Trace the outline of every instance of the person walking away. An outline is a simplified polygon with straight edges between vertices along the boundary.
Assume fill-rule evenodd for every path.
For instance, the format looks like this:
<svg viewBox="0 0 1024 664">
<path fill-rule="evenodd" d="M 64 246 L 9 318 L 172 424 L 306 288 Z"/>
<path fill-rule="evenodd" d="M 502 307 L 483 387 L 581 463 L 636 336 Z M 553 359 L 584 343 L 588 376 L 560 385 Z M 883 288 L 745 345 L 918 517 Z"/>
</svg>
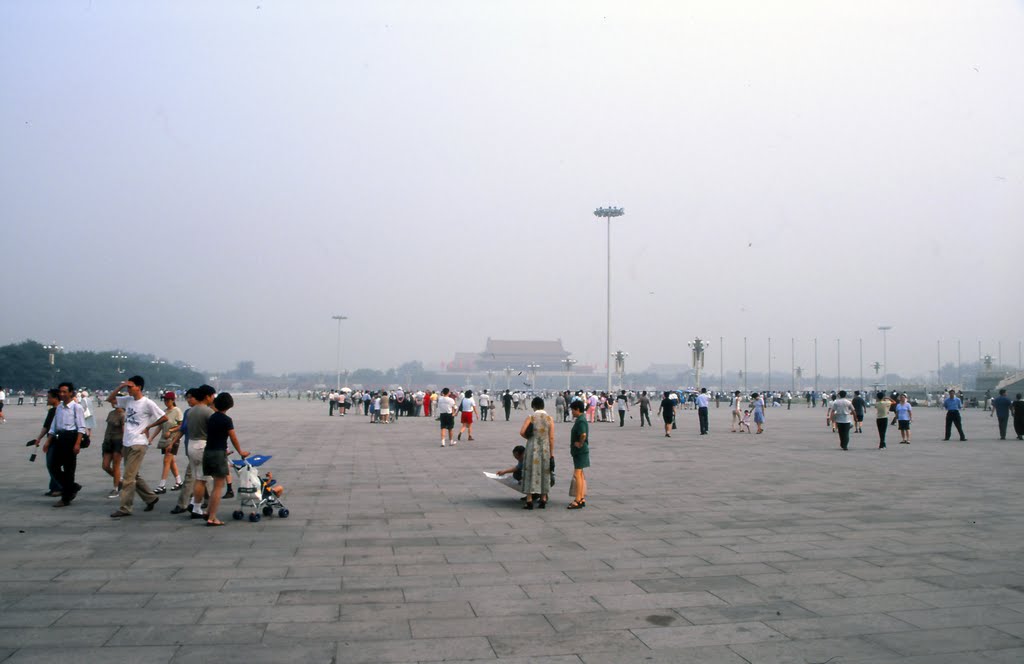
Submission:
<svg viewBox="0 0 1024 664">
<path fill-rule="evenodd" d="M 625 390 L 621 390 L 619 394 L 616 398 L 615 403 L 618 414 L 620 425 L 620 427 L 624 427 L 625 416 L 628 409 L 628 399 Z"/>
<path fill-rule="evenodd" d="M 457 439 L 461 441 L 461 435 L 468 430 L 468 441 L 474 441 L 472 431 L 474 416 L 478 414 L 477 406 L 475 401 L 472 396 L 472 390 L 466 390 L 462 399 L 459 404 L 460 420 L 461 424 L 459 433 Z"/>
<path fill-rule="evenodd" d="M 83 408 L 74 400 L 75 394 L 73 383 L 63 381 L 58 387 L 58 395 L 60 402 L 57 406 L 44 448 L 44 452 L 48 452 L 51 447 L 55 448 L 52 458 L 52 472 L 61 488 L 61 498 L 52 506 L 58 508 L 69 506 L 81 488 L 74 480 L 77 466 L 77 457 L 80 452 L 82 439 L 86 431 Z"/>
<path fill-rule="evenodd" d="M 666 391 L 660 404 L 658 414 L 661 414 L 665 427 L 665 437 L 671 437 L 670 434 L 675 415 L 675 407 L 676 401 L 670 398 L 670 393 Z"/>
<path fill-rule="evenodd" d="M 839 435 L 840 449 L 847 451 L 850 440 L 850 433 L 855 423 L 855 409 L 851 401 L 845 397 L 847 394 L 845 390 L 840 390 L 838 394 L 838 398 L 832 402 L 829 411 L 829 415 Z"/>
<path fill-rule="evenodd" d="M 513 398 L 509 390 L 507 388 L 502 396 L 502 402 L 505 414 L 506 421 L 510 421 L 510 413 L 512 408 L 513 402 Z"/>
<path fill-rule="evenodd" d="M 441 448 L 446 446 L 445 440 L 447 435 L 448 443 L 454 446 L 456 442 L 453 437 L 455 401 L 449 395 L 449 388 L 446 387 L 441 390 L 441 395 L 438 399 L 436 405 L 436 410 L 439 417 L 441 436 Z"/>
<path fill-rule="evenodd" d="M 709 399 L 706 388 L 702 387 L 699 394 L 696 397 L 696 401 L 700 431 L 700 435 L 707 435 L 709 432 L 709 413 L 708 409 L 709 403 Z"/>
<path fill-rule="evenodd" d="M 119 509 L 112 513 L 111 518 L 131 517 L 135 493 L 146 503 L 145 511 L 152 511 L 159 499 L 139 473 L 149 444 L 148 432 L 153 428 L 161 425 L 166 419 L 165 413 L 150 399 L 143 395 L 144 379 L 140 376 L 136 375 L 118 385 L 113 391 L 116 392 L 123 388 L 127 388 L 129 398 L 125 407 L 125 424 L 123 438 L 123 453 L 124 469 Z"/>
<path fill-rule="evenodd" d="M 992 400 L 992 415 L 997 417 L 1000 441 L 1006 439 L 1011 407 L 1013 402 L 1006 396 L 1007 391 L 1005 388 L 999 390 L 998 396 Z"/>
<path fill-rule="evenodd" d="M 481 416 L 481 421 L 487 421 L 490 408 L 491 397 L 485 388 L 480 396 L 479 401 L 479 405 Z"/>
<path fill-rule="evenodd" d="M 172 440 L 173 434 L 181 424 L 183 418 L 182 411 L 176 405 L 176 396 L 174 392 L 168 391 L 163 395 L 166 419 L 161 426 L 158 434 L 160 438 L 158 446 L 162 453 L 162 471 L 160 483 L 153 493 L 160 495 L 166 493 L 167 475 L 172 472 L 175 480 L 171 490 L 176 491 L 180 490 L 183 484 L 180 472 L 175 458 L 179 448 L 179 443 L 177 439 Z"/>
<path fill-rule="evenodd" d="M 1024 440 L 1024 395 L 1017 393 L 1014 401 L 1011 406 L 1011 412 L 1013 416 L 1014 428 L 1017 440 Z"/>
<path fill-rule="evenodd" d="M 900 394 L 897 402 L 894 407 L 896 414 L 896 419 L 901 437 L 900 444 L 910 444 L 911 434 L 912 410 L 912 406 L 908 403 L 906 394 Z"/>
<path fill-rule="evenodd" d="M 962 401 L 952 389 L 948 391 L 949 396 L 944 401 L 944 407 L 946 412 L 944 441 L 950 441 L 951 429 L 955 425 L 960 437 L 960 441 L 967 441 L 962 425 L 961 412 L 963 405 Z"/>
<path fill-rule="evenodd" d="M 854 409 L 855 417 L 855 433 L 862 433 L 862 427 L 864 419 L 866 407 L 866 400 L 861 396 L 861 392 L 858 390 L 854 392 L 854 396 L 851 402 Z"/>
<path fill-rule="evenodd" d="M 737 425 L 742 421 L 741 394 L 740 390 L 736 390 L 730 399 L 731 417 L 731 432 L 737 432 Z"/>
<path fill-rule="evenodd" d="M 583 414 L 583 406 L 581 402 L 573 402 L 570 408 L 574 421 L 570 436 L 570 451 L 573 462 L 574 473 L 573 478 L 573 486 L 575 490 L 572 501 L 566 509 L 579 509 L 586 506 L 586 479 L 583 471 L 590 466 L 589 451 L 589 426 Z"/>
<path fill-rule="evenodd" d="M 879 437 L 879 449 L 886 449 L 886 434 L 889 424 L 889 412 L 894 404 L 886 395 L 884 391 L 878 391 L 876 395 L 876 400 L 875 404 L 876 412 L 876 425 Z"/>
</svg>

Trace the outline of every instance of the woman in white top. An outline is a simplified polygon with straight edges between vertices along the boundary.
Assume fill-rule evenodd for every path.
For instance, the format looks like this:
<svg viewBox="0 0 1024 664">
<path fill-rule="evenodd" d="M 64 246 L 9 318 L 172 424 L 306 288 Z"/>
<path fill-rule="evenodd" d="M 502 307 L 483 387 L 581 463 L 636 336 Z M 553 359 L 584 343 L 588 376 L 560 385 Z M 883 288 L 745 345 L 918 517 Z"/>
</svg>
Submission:
<svg viewBox="0 0 1024 664">
<path fill-rule="evenodd" d="M 741 406 L 741 392 L 736 389 L 730 401 L 730 405 L 732 413 L 731 418 L 731 432 L 737 432 L 737 427 L 743 420 L 743 412 Z"/>
<path fill-rule="evenodd" d="M 459 405 L 459 410 L 461 417 L 461 428 L 456 440 L 461 440 L 462 434 L 468 430 L 468 440 L 473 441 L 472 429 L 474 417 L 478 412 L 476 403 L 472 396 L 472 390 L 467 390 Z"/>
</svg>

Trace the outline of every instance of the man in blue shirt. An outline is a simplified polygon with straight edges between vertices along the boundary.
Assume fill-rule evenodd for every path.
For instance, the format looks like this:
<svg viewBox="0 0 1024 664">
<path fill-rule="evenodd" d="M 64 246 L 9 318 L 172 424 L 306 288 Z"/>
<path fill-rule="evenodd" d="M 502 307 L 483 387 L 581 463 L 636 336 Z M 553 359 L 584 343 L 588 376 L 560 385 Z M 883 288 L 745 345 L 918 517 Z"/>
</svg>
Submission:
<svg viewBox="0 0 1024 664">
<path fill-rule="evenodd" d="M 960 398 L 956 397 L 955 391 L 950 388 L 948 397 L 944 402 L 944 407 L 946 411 L 945 430 L 944 442 L 950 440 L 951 430 L 954 424 L 960 436 L 960 441 L 966 441 L 962 426 L 961 417 L 962 402 Z"/>
<path fill-rule="evenodd" d="M 999 430 L 999 437 L 1001 441 L 1006 439 L 1008 423 L 1012 402 L 1006 395 L 1007 389 L 999 389 L 999 395 L 992 401 L 993 413 L 997 418 Z"/>
</svg>

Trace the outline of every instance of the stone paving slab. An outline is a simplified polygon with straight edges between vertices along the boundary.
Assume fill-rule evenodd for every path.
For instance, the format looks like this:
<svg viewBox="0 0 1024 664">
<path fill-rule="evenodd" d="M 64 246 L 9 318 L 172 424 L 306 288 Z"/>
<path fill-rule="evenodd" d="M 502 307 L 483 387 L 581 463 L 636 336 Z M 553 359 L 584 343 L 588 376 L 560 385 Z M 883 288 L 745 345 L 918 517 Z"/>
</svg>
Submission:
<svg viewBox="0 0 1024 664">
<path fill-rule="evenodd" d="M 557 425 L 558 474 L 548 510 L 523 511 L 515 494 L 480 474 L 509 465 L 519 421 L 478 423 L 477 442 L 440 450 L 436 421 L 404 418 L 392 425 L 371 425 L 363 417 L 329 418 L 320 404 L 239 396 L 233 415 L 244 448 L 274 456 L 268 467 L 283 484 L 291 517 L 235 522 L 217 530 L 167 513 L 176 497 L 168 493 L 154 511 L 112 521 L 97 449 L 86 450 L 79 461 L 79 481 L 85 487 L 71 509 L 53 510 L 45 497 L 45 467 L 27 463 L 22 441 L 37 431 L 43 409 L 8 407 L 0 433 L 0 459 L 5 465 L 10 509 L 0 513 L 0 660 L 4 662 L 329 662 L 499 662 L 503 664 L 756 663 L 955 664 L 1024 662 L 1024 443 L 997 440 L 993 421 L 972 410 L 965 414 L 970 443 L 941 443 L 942 414 L 924 408 L 915 413 L 914 443 L 878 451 L 872 434 L 857 435 L 845 454 L 821 423 L 823 411 L 803 408 L 769 410 L 766 435 L 729 434 L 727 409 L 711 409 L 712 435 L 698 437 L 695 412 L 683 410 L 672 440 L 646 428 L 594 424 L 587 509 L 567 512 L 567 425 Z M 160 458 L 148 454 L 142 476 L 158 478 Z M 238 502 L 225 501 L 224 517 Z"/>
</svg>

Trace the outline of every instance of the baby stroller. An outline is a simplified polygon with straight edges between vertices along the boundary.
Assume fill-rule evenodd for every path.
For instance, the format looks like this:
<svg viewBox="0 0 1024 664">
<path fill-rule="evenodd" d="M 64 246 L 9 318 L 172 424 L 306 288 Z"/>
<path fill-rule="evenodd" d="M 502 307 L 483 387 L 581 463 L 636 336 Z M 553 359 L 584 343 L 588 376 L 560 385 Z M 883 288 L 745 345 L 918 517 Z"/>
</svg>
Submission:
<svg viewBox="0 0 1024 664">
<path fill-rule="evenodd" d="M 273 515 L 275 508 L 278 508 L 278 517 L 283 518 L 289 517 L 289 511 L 280 500 L 284 488 L 276 482 L 269 471 L 265 477 L 260 477 L 258 468 L 271 459 L 273 456 L 251 455 L 244 459 L 231 461 L 238 478 L 237 492 L 240 498 L 240 508 L 232 513 L 234 520 L 242 520 L 245 515 L 244 509 L 251 509 L 248 518 L 251 523 L 260 521 L 261 515 L 269 517 Z"/>
</svg>

